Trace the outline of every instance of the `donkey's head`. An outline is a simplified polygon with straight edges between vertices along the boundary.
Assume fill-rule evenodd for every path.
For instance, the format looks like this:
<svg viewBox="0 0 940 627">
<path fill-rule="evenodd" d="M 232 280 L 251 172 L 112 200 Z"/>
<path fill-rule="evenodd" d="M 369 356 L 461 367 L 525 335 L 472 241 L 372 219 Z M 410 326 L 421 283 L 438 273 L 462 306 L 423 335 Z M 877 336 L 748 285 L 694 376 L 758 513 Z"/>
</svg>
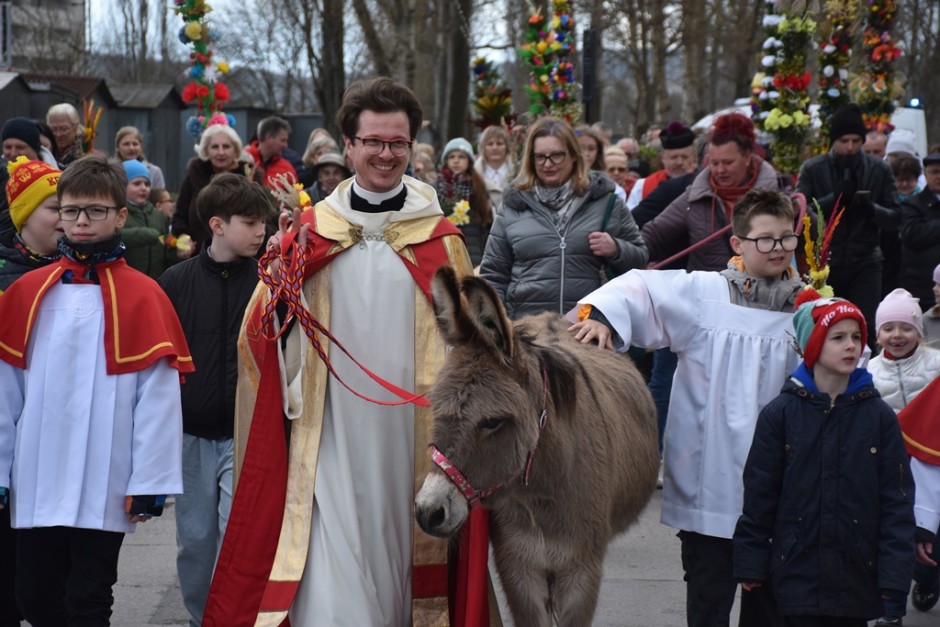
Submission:
<svg viewBox="0 0 940 627">
<path fill-rule="evenodd" d="M 429 395 L 434 416 L 432 441 L 436 448 L 435 456 L 444 461 L 433 465 L 416 500 L 416 517 L 421 527 L 432 535 L 449 536 L 458 530 L 475 502 L 473 491 L 484 492 L 499 485 L 506 491 L 520 482 L 529 452 L 534 449 L 540 434 L 538 419 L 546 403 L 546 392 L 538 362 L 528 351 L 513 327 L 497 294 L 483 279 L 469 276 L 459 281 L 451 268 L 442 268 L 431 285 L 438 328 L 451 350 Z M 456 483 L 441 470 L 448 467 L 458 470 Z M 473 488 L 459 490 L 460 476 Z"/>
</svg>

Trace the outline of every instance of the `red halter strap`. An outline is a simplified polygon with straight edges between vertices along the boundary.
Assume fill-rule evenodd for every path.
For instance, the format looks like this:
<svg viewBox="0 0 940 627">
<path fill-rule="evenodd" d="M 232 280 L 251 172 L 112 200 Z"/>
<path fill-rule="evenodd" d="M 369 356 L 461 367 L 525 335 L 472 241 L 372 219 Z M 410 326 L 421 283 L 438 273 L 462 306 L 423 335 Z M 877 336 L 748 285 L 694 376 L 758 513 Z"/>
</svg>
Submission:
<svg viewBox="0 0 940 627">
<path fill-rule="evenodd" d="M 503 484 L 497 484 L 488 488 L 480 490 L 474 489 L 466 477 L 446 456 L 436 445 L 431 444 L 432 460 L 448 477 L 467 500 L 469 509 L 473 509 L 481 505 L 481 500 L 491 495 L 501 488 Z M 532 462 L 542 433 L 547 423 L 548 381 L 548 374 L 544 366 L 542 370 L 543 388 L 543 398 L 542 409 L 538 419 L 539 431 L 536 443 L 528 454 L 522 476 L 523 485 L 528 486 Z"/>
</svg>

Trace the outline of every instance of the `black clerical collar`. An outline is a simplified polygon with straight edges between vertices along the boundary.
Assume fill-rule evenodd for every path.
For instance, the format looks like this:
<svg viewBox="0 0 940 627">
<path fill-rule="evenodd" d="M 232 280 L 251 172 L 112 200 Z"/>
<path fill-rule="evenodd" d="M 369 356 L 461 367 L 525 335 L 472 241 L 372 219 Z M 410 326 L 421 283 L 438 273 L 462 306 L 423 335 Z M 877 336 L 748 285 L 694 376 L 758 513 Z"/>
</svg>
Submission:
<svg viewBox="0 0 940 627">
<path fill-rule="evenodd" d="M 407 193 L 407 188 L 403 185 L 401 191 L 397 194 L 383 201 L 379 204 L 371 204 L 366 200 L 358 195 L 353 187 L 350 191 L 351 195 L 350 200 L 352 210 L 367 213 L 379 213 L 393 211 L 400 211 L 404 206 Z"/>
</svg>

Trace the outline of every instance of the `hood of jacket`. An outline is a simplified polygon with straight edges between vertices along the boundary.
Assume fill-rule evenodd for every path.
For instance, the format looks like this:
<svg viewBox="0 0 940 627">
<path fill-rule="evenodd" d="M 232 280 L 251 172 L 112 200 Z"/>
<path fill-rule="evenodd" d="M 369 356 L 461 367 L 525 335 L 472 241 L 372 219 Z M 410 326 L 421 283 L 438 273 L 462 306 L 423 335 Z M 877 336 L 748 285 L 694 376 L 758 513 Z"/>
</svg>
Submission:
<svg viewBox="0 0 940 627">
<path fill-rule="evenodd" d="M 814 395 L 819 396 L 823 394 L 815 384 L 812 372 L 806 367 L 805 362 L 802 362 L 792 374 L 782 390 L 788 391 L 802 388 Z M 875 388 L 871 374 L 865 368 L 856 368 L 850 376 L 848 385 L 843 395 L 849 396 L 868 389 L 876 395 L 880 396 Z"/>
</svg>

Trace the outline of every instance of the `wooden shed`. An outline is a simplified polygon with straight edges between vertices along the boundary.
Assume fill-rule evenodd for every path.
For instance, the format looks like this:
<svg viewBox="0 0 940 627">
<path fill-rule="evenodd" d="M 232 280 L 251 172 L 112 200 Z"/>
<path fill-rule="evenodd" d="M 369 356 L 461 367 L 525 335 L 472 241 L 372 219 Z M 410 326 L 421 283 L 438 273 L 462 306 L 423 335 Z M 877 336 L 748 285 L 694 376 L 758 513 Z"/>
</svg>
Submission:
<svg viewBox="0 0 940 627">
<path fill-rule="evenodd" d="M 31 91 L 28 84 L 17 73 L 9 72 L 0 72 L 0 124 L 11 118 L 18 117 L 32 117 L 31 106 Z"/>
</svg>

